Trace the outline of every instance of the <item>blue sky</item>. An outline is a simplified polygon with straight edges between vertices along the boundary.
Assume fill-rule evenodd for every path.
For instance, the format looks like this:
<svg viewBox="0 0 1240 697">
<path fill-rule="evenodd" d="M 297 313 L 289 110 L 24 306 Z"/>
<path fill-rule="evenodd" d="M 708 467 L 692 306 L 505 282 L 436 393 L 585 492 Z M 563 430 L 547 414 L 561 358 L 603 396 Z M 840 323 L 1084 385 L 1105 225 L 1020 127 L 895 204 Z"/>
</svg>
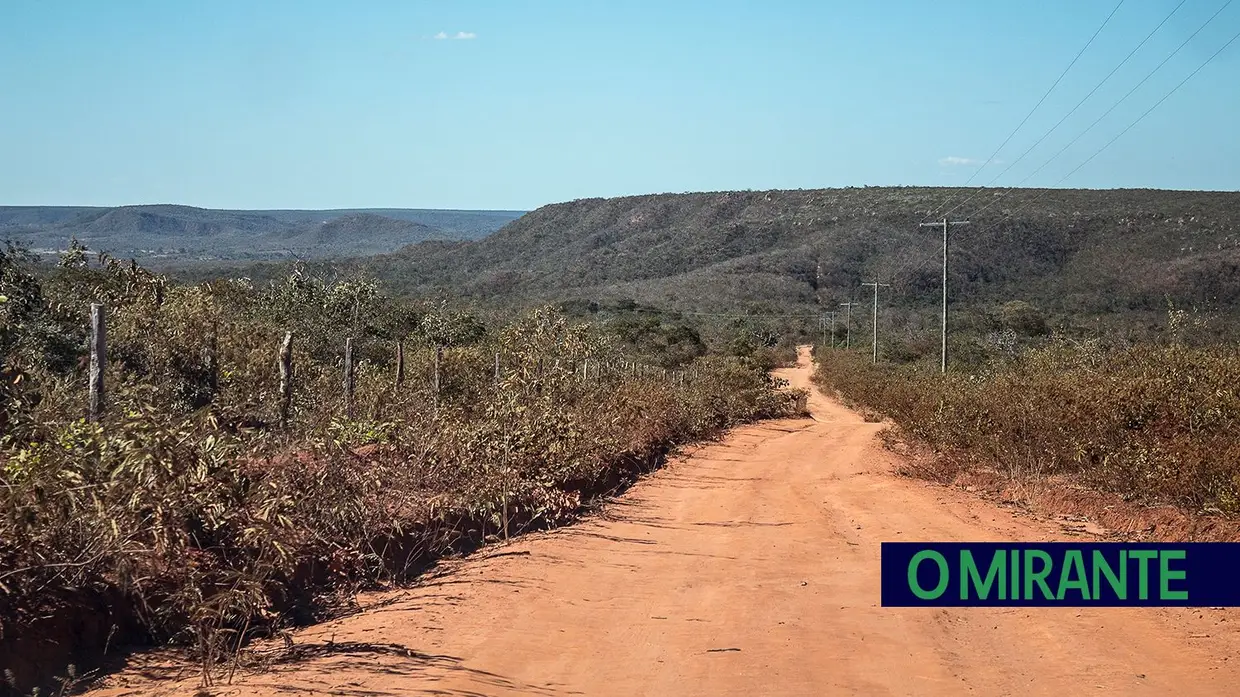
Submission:
<svg viewBox="0 0 1240 697">
<path fill-rule="evenodd" d="M 1016 126 L 1113 9 L 1117 0 L 594 1 L 586 0 L 317 1 L 5 0 L 0 4 L 0 204 L 110 205 L 164 202 L 235 208 L 415 207 L 524 209 L 581 197 L 704 190 L 963 184 Z M 1240 190 L 1240 44 L 1238 40 L 1129 133 L 1060 185 Z M 1085 95 L 1175 7 L 1180 0 L 1128 0 L 1038 111 L 974 183 L 987 184 Z M 1240 2 L 1235 2 L 1113 113 L 1026 185 L 1054 185 L 1240 31 Z M 1227 1 L 1188 0 L 1139 53 L 1037 149 L 992 185 L 1014 185 L 1088 126 Z"/>
</svg>

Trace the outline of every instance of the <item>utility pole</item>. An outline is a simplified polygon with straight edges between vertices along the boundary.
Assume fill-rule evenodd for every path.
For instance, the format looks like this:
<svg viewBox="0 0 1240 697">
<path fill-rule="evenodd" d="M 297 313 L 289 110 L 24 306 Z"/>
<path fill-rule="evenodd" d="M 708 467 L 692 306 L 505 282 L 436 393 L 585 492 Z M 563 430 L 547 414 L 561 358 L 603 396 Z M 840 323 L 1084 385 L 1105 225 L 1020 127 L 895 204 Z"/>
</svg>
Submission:
<svg viewBox="0 0 1240 697">
<path fill-rule="evenodd" d="M 873 349 L 873 363 L 877 364 L 878 345 L 877 341 L 878 333 L 877 314 L 878 304 L 878 288 L 891 286 L 889 284 L 876 282 L 863 282 L 861 286 L 873 286 L 874 290 L 873 309 L 873 337 L 872 341 Z"/>
<path fill-rule="evenodd" d="M 835 349 L 835 342 L 834 335 L 835 337 L 836 318 L 837 312 L 835 311 L 824 313 L 830 317 L 830 348 Z"/>
<path fill-rule="evenodd" d="M 846 327 L 846 349 L 850 348 L 851 313 L 851 307 L 859 303 L 850 302 L 846 303 L 841 303 L 840 306 L 846 308 L 846 317 L 845 321 Z"/>
<path fill-rule="evenodd" d="M 942 283 L 942 325 L 941 348 L 941 372 L 945 374 L 947 365 L 947 348 L 948 296 L 947 284 L 948 278 L 948 246 L 949 230 L 951 226 L 969 224 L 968 220 L 954 221 L 945 218 L 939 222 L 929 223 L 920 223 L 918 227 L 937 227 L 941 226 L 943 238 Z"/>
</svg>

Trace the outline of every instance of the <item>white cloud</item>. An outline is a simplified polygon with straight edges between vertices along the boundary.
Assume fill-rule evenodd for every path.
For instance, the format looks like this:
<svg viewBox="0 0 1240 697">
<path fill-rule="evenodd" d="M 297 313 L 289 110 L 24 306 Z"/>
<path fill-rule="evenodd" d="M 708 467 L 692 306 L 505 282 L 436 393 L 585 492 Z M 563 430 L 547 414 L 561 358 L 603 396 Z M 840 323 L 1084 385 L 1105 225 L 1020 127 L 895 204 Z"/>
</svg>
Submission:
<svg viewBox="0 0 1240 697">
<path fill-rule="evenodd" d="M 477 33 L 461 31 L 451 35 L 443 31 L 441 31 L 430 38 L 437 40 L 471 40 L 477 38 Z"/>
<path fill-rule="evenodd" d="M 947 156 L 938 161 L 941 166 L 947 167 L 962 166 L 995 165 L 1002 164 L 1003 160 L 996 158 L 984 163 L 982 160 L 972 158 L 956 156 Z"/>
<path fill-rule="evenodd" d="M 947 156 L 939 160 L 939 164 L 943 166 L 956 166 L 977 165 L 982 164 L 982 162 L 973 158 L 954 156 Z"/>
</svg>

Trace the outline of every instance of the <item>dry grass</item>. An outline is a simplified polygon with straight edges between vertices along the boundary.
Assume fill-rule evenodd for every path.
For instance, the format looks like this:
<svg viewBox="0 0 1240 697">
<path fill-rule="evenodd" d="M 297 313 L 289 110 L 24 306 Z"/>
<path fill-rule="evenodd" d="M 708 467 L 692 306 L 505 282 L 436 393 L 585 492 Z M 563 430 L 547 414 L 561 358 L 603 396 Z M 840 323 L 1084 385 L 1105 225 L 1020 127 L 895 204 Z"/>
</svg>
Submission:
<svg viewBox="0 0 1240 697">
<path fill-rule="evenodd" d="M 1076 346 L 1056 345 L 1025 353 L 1012 363 L 980 373 L 940 375 L 910 367 L 874 366 L 847 353 L 821 363 L 815 380 L 861 406 L 889 416 L 906 435 L 948 456 L 949 467 L 994 468 L 1009 480 L 1032 480 L 1066 475 L 1083 485 L 1147 505 L 1172 504 L 1193 512 L 1236 516 L 1240 511 L 1240 441 L 1234 436 L 1240 423 L 1240 394 L 1233 388 L 1240 376 L 1240 353 L 1234 345 L 1199 348 L 1148 345 L 1112 351 Z"/>
</svg>

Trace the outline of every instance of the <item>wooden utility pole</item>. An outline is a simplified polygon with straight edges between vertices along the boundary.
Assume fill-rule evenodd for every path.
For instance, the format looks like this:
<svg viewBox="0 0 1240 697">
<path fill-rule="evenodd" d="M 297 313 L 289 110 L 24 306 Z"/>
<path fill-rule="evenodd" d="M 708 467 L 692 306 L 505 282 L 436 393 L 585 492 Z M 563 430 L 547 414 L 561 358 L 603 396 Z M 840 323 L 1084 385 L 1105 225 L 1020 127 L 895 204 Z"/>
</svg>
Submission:
<svg viewBox="0 0 1240 697">
<path fill-rule="evenodd" d="M 845 321 L 846 327 L 846 349 L 850 348 L 851 315 L 851 307 L 860 303 L 849 302 L 847 303 L 841 303 L 840 306 L 846 308 L 846 317 Z"/>
<path fill-rule="evenodd" d="M 837 310 L 824 313 L 830 318 L 830 348 L 835 349 L 835 338 L 834 340 L 835 332 Z"/>
<path fill-rule="evenodd" d="M 89 419 L 96 422 L 102 414 L 105 397 L 104 372 L 106 365 L 106 326 L 105 307 L 99 303 L 92 303 L 90 309 L 91 324 L 90 347 L 90 358 L 88 378 L 89 382 Z"/>
<path fill-rule="evenodd" d="M 873 309 L 873 337 L 872 341 L 873 355 L 873 363 L 877 364 L 878 331 L 877 314 L 878 304 L 878 288 L 891 286 L 889 284 L 876 282 L 863 282 L 861 286 L 873 286 L 874 290 Z"/>
<path fill-rule="evenodd" d="M 346 338 L 344 358 L 344 372 L 343 383 L 345 403 L 345 413 L 347 418 L 352 419 L 354 410 L 354 398 L 355 380 L 353 346 L 353 338 Z"/>
<path fill-rule="evenodd" d="M 281 429 L 287 428 L 289 421 L 291 407 L 293 371 L 293 364 L 291 348 L 292 332 L 286 332 L 279 348 L 278 357 L 279 375 L 280 379 L 279 421 Z"/>
<path fill-rule="evenodd" d="M 954 221 L 945 218 L 938 222 L 930 223 L 920 223 L 919 227 L 941 227 L 943 244 L 942 273 L 942 323 L 941 346 L 941 372 L 945 374 L 947 365 L 947 337 L 948 315 L 948 250 L 949 230 L 951 226 L 969 224 L 968 220 Z"/>
</svg>

